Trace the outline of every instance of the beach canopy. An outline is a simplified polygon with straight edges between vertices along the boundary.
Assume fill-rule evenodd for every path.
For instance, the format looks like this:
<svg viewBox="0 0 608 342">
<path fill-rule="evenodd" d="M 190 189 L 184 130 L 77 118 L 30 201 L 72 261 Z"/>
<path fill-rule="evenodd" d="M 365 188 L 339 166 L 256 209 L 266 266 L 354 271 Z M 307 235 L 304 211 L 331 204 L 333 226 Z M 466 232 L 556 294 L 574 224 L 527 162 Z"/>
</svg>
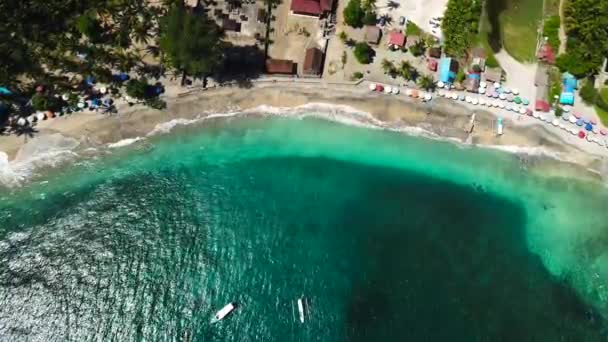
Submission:
<svg viewBox="0 0 608 342">
<path fill-rule="evenodd" d="M 499 82 L 495 82 L 494 85 L 494 87 L 498 89 L 499 87 L 500 89 L 500 83 Z"/>
<path fill-rule="evenodd" d="M 465 95 L 460 94 L 462 95 L 459 96 L 459 100 L 464 101 L 465 99 Z"/>
<path fill-rule="evenodd" d="M 384 92 L 388 94 L 390 94 L 392 92 L 392 88 L 391 86 L 387 86 L 384 88 Z"/>
<path fill-rule="evenodd" d="M 578 119 L 576 122 L 577 127 L 578 126 L 582 126 L 584 125 L 584 121 L 582 119 Z"/>
<path fill-rule="evenodd" d="M 506 95 L 501 93 L 500 95 L 499 93 L 499 97 L 501 100 L 505 100 L 506 99 Z"/>
<path fill-rule="evenodd" d="M 574 118 L 575 116 L 578 120 L 579 119 L 583 116 L 579 113 L 574 113 Z"/>
<path fill-rule="evenodd" d="M 378 84 L 376 86 L 376 91 L 381 92 L 385 89 L 384 88 L 382 85 Z"/>
<path fill-rule="evenodd" d="M 575 116 L 571 115 L 569 118 L 569 121 L 574 124 L 575 123 L 577 122 L 577 118 Z"/>
<path fill-rule="evenodd" d="M 579 131 L 578 136 L 579 138 L 584 139 L 586 135 L 584 131 L 580 130 L 582 131 Z"/>
<path fill-rule="evenodd" d="M 519 94 L 519 90 L 516 88 L 514 88 L 513 87 L 512 92 L 514 95 L 518 95 Z"/>
<path fill-rule="evenodd" d="M 369 85 L 369 89 L 370 91 L 374 91 L 376 88 L 376 84 L 374 83 L 370 83 Z"/>
<path fill-rule="evenodd" d="M 517 104 L 523 103 L 522 102 L 520 97 L 514 97 L 513 102 L 514 102 Z"/>
<path fill-rule="evenodd" d="M 439 88 L 443 88 L 445 85 L 445 83 L 441 81 L 440 80 L 437 84 L 437 85 Z"/>
<path fill-rule="evenodd" d="M 606 129 L 600 129 L 600 134 L 602 135 L 606 135 L 608 134 L 608 130 L 607 132 Z"/>
<path fill-rule="evenodd" d="M 522 98 L 522 103 L 525 105 L 529 105 L 529 100 L 524 98 L 523 100 Z"/>
<path fill-rule="evenodd" d="M 559 123 L 558 119 L 554 119 L 552 122 L 553 126 L 558 126 L 559 124 Z"/>
<path fill-rule="evenodd" d="M 591 118 L 590 121 L 591 124 L 596 125 L 597 123 L 597 119 L 595 118 Z"/>
<path fill-rule="evenodd" d="M 585 130 L 590 131 L 594 130 L 593 129 L 593 125 L 589 123 L 588 122 L 585 126 Z"/>
<path fill-rule="evenodd" d="M 393 87 L 392 90 L 392 94 L 396 95 L 399 94 L 400 90 L 398 87 Z"/>
</svg>

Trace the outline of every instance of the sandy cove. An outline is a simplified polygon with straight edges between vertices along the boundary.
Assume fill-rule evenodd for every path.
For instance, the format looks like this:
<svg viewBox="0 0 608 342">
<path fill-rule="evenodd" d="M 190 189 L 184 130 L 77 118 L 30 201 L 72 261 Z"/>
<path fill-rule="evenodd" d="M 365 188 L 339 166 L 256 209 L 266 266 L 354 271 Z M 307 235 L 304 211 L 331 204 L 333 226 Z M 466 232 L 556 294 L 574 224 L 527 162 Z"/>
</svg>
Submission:
<svg viewBox="0 0 608 342">
<path fill-rule="evenodd" d="M 581 165 L 601 175 L 608 174 L 604 156 L 608 155 L 608 149 L 583 141 L 578 141 L 568 133 L 545 125 L 529 117 L 524 117 L 529 121 L 504 119 L 505 133 L 499 137 L 494 132 L 495 114 L 476 108 L 476 122 L 473 134 L 466 133 L 472 110 L 467 106 L 444 99 L 436 99 L 428 104 L 402 96 L 394 96 L 369 92 L 365 86 L 306 84 L 289 83 L 285 84 L 255 84 L 252 88 L 225 87 L 206 90 L 166 99 L 168 108 L 162 112 L 139 105 L 119 108 L 119 114 L 110 116 L 96 113 L 78 113 L 39 123 L 35 128 L 37 133 L 27 146 L 57 133 L 76 139 L 82 147 L 99 147 L 125 139 L 145 136 L 160 124 L 176 119 L 196 119 L 215 113 L 239 112 L 265 105 L 275 107 L 297 107 L 313 103 L 320 104 L 343 105 L 373 115 L 369 118 L 374 124 L 393 129 L 408 127 L 418 127 L 442 137 L 474 145 L 508 146 L 511 150 L 515 147 L 520 147 L 522 151 L 545 151 L 571 163 Z M 29 157 L 31 149 L 22 149 L 27 138 L 12 135 L 0 137 L 0 150 L 6 153 L 10 160 L 23 160 Z M 542 171 L 562 173 L 552 167 Z M 568 168 L 564 162 L 560 169 Z"/>
</svg>

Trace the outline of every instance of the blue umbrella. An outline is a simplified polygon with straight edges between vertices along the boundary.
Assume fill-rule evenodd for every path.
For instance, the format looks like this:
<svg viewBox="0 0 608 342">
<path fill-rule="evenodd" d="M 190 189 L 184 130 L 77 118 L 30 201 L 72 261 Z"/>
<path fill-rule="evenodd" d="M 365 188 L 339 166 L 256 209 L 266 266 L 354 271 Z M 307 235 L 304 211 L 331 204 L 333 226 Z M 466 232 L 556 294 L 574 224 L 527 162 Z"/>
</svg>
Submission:
<svg viewBox="0 0 608 342">
<path fill-rule="evenodd" d="M 588 131 L 592 131 L 593 129 L 593 125 L 589 123 L 588 122 L 585 126 L 585 129 Z"/>
<path fill-rule="evenodd" d="M 578 119 L 576 122 L 577 126 L 583 126 L 584 122 L 583 119 Z"/>
</svg>

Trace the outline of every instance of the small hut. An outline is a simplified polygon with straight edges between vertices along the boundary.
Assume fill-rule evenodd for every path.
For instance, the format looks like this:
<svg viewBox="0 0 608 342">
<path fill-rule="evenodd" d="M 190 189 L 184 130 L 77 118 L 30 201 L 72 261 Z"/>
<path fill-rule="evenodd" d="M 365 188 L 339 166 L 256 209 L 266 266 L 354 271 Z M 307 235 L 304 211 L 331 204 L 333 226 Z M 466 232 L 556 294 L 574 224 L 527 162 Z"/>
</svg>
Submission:
<svg viewBox="0 0 608 342">
<path fill-rule="evenodd" d="M 388 44 L 389 48 L 400 49 L 404 47 L 406 42 L 406 36 L 400 31 L 394 30 L 389 33 L 389 39 Z"/>
<path fill-rule="evenodd" d="M 267 73 L 272 74 L 281 74 L 290 75 L 295 73 L 295 68 L 296 64 L 290 60 L 274 59 L 268 59 L 266 62 L 266 69 Z"/>
<path fill-rule="evenodd" d="M 307 49 L 303 66 L 303 74 L 308 75 L 313 75 L 317 76 L 321 75 L 322 68 L 323 64 L 323 52 L 319 49 L 315 47 Z"/>
<path fill-rule="evenodd" d="M 367 25 L 369 26 L 365 26 L 364 31 L 365 40 L 367 43 L 376 45 L 379 43 L 381 36 L 381 29 L 374 25 Z"/>
</svg>

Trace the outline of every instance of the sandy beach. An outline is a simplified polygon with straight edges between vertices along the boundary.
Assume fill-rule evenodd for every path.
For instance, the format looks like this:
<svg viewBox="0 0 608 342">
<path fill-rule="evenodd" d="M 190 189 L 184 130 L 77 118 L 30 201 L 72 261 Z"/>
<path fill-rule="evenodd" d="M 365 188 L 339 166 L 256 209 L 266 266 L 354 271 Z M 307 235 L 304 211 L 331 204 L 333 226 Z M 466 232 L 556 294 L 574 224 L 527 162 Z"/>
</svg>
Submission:
<svg viewBox="0 0 608 342">
<path fill-rule="evenodd" d="M 606 149 L 584 141 L 577 141 L 566 132 L 557 130 L 553 131 L 536 120 L 534 122 L 505 119 L 505 134 L 499 137 L 494 133 L 496 115 L 479 109 L 475 110 L 475 128 L 471 134 L 467 133 L 473 108 L 444 99 L 436 99 L 429 103 L 423 103 L 406 97 L 371 93 L 363 86 L 304 84 L 295 83 L 283 84 L 255 84 L 252 88 L 223 87 L 177 95 L 166 99 L 169 108 L 159 111 L 138 105 L 119 108 L 119 114 L 110 116 L 94 113 L 79 113 L 42 122 L 35 126 L 36 132 L 33 137 L 0 136 L 0 150 L 5 153 L 10 164 L 25 162 L 36 154 L 47 152 L 60 145 L 65 149 L 83 149 L 106 147 L 110 144 L 146 136 L 152 131 L 162 129 L 163 123 L 204 118 L 208 115 L 241 112 L 270 111 L 269 107 L 276 107 L 291 113 L 322 111 L 329 117 L 337 110 L 342 114 L 349 113 L 353 120 L 367 125 L 413 133 L 422 132 L 434 137 L 450 139 L 464 144 L 489 146 L 530 155 L 551 155 L 562 161 L 580 165 L 603 176 L 607 168 L 604 161 Z M 547 168 L 543 172 L 562 172 L 565 167 Z"/>
</svg>

